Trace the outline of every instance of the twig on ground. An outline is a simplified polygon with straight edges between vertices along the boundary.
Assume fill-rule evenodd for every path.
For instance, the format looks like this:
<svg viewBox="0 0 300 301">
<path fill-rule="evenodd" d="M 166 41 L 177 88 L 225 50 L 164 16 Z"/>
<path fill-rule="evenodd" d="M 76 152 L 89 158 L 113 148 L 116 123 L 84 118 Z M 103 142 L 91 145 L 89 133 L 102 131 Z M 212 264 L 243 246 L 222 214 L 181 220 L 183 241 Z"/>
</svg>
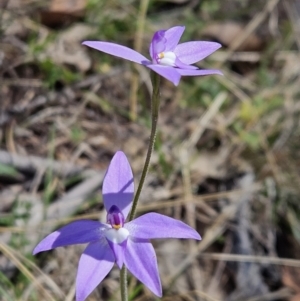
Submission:
<svg viewBox="0 0 300 301">
<path fill-rule="evenodd" d="M 24 156 L 16 154 L 13 154 L 3 150 L 0 150 L 0 163 L 12 166 L 21 171 L 34 174 L 37 170 L 44 169 L 51 169 L 53 173 L 59 176 L 66 177 L 82 172 L 85 168 L 83 167 L 72 164 L 68 162 L 61 162 L 50 159 L 41 158 L 36 156 Z"/>
</svg>

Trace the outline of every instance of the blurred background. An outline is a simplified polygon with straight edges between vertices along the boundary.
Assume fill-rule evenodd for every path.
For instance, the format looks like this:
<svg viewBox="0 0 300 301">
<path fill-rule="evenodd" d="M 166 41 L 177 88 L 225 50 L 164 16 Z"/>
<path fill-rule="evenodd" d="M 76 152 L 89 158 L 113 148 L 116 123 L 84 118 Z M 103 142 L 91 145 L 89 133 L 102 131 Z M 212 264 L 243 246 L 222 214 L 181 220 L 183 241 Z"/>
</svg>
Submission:
<svg viewBox="0 0 300 301">
<path fill-rule="evenodd" d="M 32 256 L 31 252 L 37 241 L 59 226 L 79 218 L 105 219 L 102 202 L 101 186 L 104 173 L 113 154 L 121 149 L 128 155 L 138 184 L 150 131 L 150 106 L 151 84 L 149 72 L 142 66 L 101 53 L 80 45 L 83 40 L 104 40 L 128 46 L 149 57 L 148 48 L 154 31 L 184 24 L 186 28 L 181 41 L 202 40 L 219 42 L 224 46 L 208 58 L 198 63 L 198 67 L 220 69 L 225 75 L 193 78 L 183 77 L 178 87 L 163 79 L 161 87 L 161 106 L 157 140 L 150 170 L 140 201 L 138 214 L 155 211 L 180 219 L 197 229 L 204 239 L 200 242 L 173 240 L 153 241 L 157 254 L 164 292 L 163 300 L 248 301 L 277 300 L 300 301 L 300 151 L 300 76 L 300 2 L 296 0 L 271 0 L 261 1 L 239 0 L 48 0 L 0 0 L 0 301 L 74 300 L 77 265 L 84 246 L 72 246 Z M 119 300 L 119 271 L 116 267 L 87 300 Z M 158 300 L 137 281 L 129 277 L 130 300 Z"/>
</svg>

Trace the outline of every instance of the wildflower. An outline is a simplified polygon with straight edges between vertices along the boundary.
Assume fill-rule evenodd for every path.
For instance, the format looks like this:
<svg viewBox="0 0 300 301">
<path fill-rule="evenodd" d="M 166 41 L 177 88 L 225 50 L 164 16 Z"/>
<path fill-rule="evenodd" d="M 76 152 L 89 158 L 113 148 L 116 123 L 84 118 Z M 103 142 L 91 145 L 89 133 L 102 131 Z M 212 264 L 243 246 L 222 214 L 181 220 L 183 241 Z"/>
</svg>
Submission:
<svg viewBox="0 0 300 301">
<path fill-rule="evenodd" d="M 180 221 L 157 213 L 148 213 L 126 223 L 126 219 L 130 210 L 134 191 L 134 184 L 132 170 L 124 153 L 119 151 L 114 156 L 105 175 L 102 189 L 104 206 L 107 212 L 107 223 L 90 220 L 80 220 L 70 223 L 47 236 L 35 247 L 33 254 L 63 246 L 85 243 L 89 243 L 80 258 L 76 282 L 76 301 L 84 301 L 88 296 L 110 271 L 115 263 L 121 269 L 124 264 L 132 274 L 158 296 L 163 295 L 158 270 L 155 251 L 149 240 L 159 238 L 188 238 L 200 240 L 200 235 L 192 228 Z"/>
<path fill-rule="evenodd" d="M 203 59 L 214 52 L 221 47 L 221 44 L 214 42 L 198 41 L 194 41 L 178 44 L 181 37 L 185 29 L 185 26 L 176 26 L 166 30 L 161 30 L 156 32 L 153 37 L 149 49 L 150 54 L 152 61 L 149 60 L 141 54 L 130 48 L 120 45 L 114 43 L 98 41 L 86 41 L 82 44 L 100 51 L 144 65 L 172 82 L 177 86 L 179 83 L 181 76 L 200 76 L 214 74 L 223 74 L 218 70 L 202 70 L 195 66 L 190 65 Z"/>
</svg>

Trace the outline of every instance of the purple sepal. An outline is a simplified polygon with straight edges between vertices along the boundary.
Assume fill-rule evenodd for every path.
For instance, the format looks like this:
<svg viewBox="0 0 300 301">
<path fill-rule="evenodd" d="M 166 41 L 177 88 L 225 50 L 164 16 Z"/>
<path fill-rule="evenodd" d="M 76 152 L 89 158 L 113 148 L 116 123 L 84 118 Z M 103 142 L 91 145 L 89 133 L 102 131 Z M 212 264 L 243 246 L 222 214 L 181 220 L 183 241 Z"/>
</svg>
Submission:
<svg viewBox="0 0 300 301">
<path fill-rule="evenodd" d="M 80 258 L 77 275 L 76 282 L 76 301 L 84 301 L 88 296 L 104 278 L 109 273 L 113 266 L 115 261 L 114 255 L 105 238 L 100 241 L 95 243 L 89 244 L 83 253 Z"/>
<path fill-rule="evenodd" d="M 166 51 L 174 51 L 175 48 L 178 44 L 185 29 L 185 26 L 175 26 L 165 31 L 165 35 L 164 36 L 166 39 L 167 40 Z"/>
<path fill-rule="evenodd" d="M 125 252 L 125 264 L 129 271 L 156 295 L 160 298 L 162 295 L 162 289 L 158 269 L 156 255 L 152 245 L 149 241 L 129 238 L 127 244 Z"/>
<path fill-rule="evenodd" d="M 177 72 L 183 76 L 203 76 L 215 74 L 222 75 L 224 74 L 221 71 L 212 69 L 202 69 L 192 70 L 182 69 L 178 69 Z"/>
<path fill-rule="evenodd" d="M 176 86 L 178 85 L 181 77 L 181 75 L 176 71 L 179 70 L 179 69 L 167 66 L 157 65 L 152 65 L 154 64 L 147 66 L 149 68 L 170 81 Z"/>
<path fill-rule="evenodd" d="M 125 228 L 130 232 L 130 236 L 135 238 L 144 239 L 172 238 L 177 238 L 192 239 L 201 240 L 201 238 L 197 231 L 196 231 L 191 227 L 181 221 L 171 218 L 167 216 L 156 213 L 148 213 L 137 218 L 126 224 L 125 223 Z"/>
<path fill-rule="evenodd" d="M 126 156 L 123 152 L 119 151 L 114 155 L 111 161 L 104 178 L 102 190 L 104 205 L 107 213 L 114 204 L 123 214 L 125 220 L 131 208 L 133 195 L 134 191 L 134 185 L 133 174 L 129 163 Z"/>
<path fill-rule="evenodd" d="M 180 68 L 181 69 L 193 70 L 197 70 L 198 68 L 198 67 L 191 65 L 183 64 L 185 63 L 181 62 L 179 58 L 177 57 L 175 61 L 176 67 Z"/>
<path fill-rule="evenodd" d="M 146 64 L 151 62 L 145 57 L 136 51 L 127 47 L 113 43 L 108 42 L 94 41 L 86 41 L 82 43 L 83 45 L 87 46 L 114 56 L 129 60 L 135 62 L 139 64 Z"/>
<path fill-rule="evenodd" d="M 33 255 L 34 255 L 40 252 L 50 250 L 58 247 L 76 244 L 86 243 L 98 240 L 103 236 L 103 230 L 109 227 L 108 226 L 99 222 L 90 220 L 79 220 L 71 223 L 61 228 L 45 237 L 35 248 L 33 251 Z"/>
<path fill-rule="evenodd" d="M 177 45 L 174 51 L 174 52 L 179 59 L 185 64 L 193 64 L 205 58 L 214 52 L 222 46 L 221 44 L 215 42 L 199 41 L 190 41 L 192 42 L 188 42 Z"/>
</svg>

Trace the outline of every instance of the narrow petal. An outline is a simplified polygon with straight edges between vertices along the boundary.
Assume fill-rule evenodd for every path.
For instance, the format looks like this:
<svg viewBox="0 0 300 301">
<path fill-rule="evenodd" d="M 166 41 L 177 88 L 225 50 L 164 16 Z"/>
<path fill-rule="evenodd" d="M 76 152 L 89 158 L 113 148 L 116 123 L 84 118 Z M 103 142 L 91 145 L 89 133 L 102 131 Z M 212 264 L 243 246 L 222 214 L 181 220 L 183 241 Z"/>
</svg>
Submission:
<svg viewBox="0 0 300 301">
<path fill-rule="evenodd" d="M 105 277 L 109 273 L 112 268 L 114 264 L 115 259 L 113 253 L 105 239 L 104 239 L 99 242 L 89 244 L 83 253 L 80 259 L 79 263 L 77 276 L 76 281 L 76 301 L 84 301 L 87 297 Z"/>
<path fill-rule="evenodd" d="M 165 31 L 165 35 L 164 36 L 166 39 L 167 40 L 166 49 L 165 51 L 173 51 L 178 44 L 183 33 L 185 29 L 185 26 L 175 26 Z"/>
<path fill-rule="evenodd" d="M 206 69 L 199 70 L 201 69 L 196 70 L 180 69 L 176 70 L 183 76 L 202 76 L 215 74 L 222 75 L 224 74 L 221 71 L 212 69 Z"/>
<path fill-rule="evenodd" d="M 113 252 L 115 257 L 116 262 L 120 269 L 122 268 L 124 260 L 124 251 L 126 247 L 129 234 L 128 230 L 124 228 L 121 228 L 117 230 L 115 229 L 109 229 L 109 230 L 105 232 L 105 236 L 109 244 L 109 245 Z"/>
<path fill-rule="evenodd" d="M 166 66 L 156 65 L 152 64 L 147 66 L 149 68 L 170 81 L 176 86 L 178 85 L 181 77 L 181 75 L 176 71 L 180 69 L 177 69 L 172 67 Z"/>
<path fill-rule="evenodd" d="M 175 48 L 174 52 L 183 63 L 188 64 L 193 64 L 203 59 L 208 56 L 214 52 L 222 46 L 221 44 L 215 42 L 197 41 L 191 41 L 193 42 L 188 42 L 180 44 Z"/>
<path fill-rule="evenodd" d="M 200 69 L 197 67 L 192 65 L 188 65 L 181 62 L 179 58 L 176 58 L 175 64 L 177 65 L 175 66 L 181 69 L 185 69 L 194 70 Z"/>
<path fill-rule="evenodd" d="M 108 42 L 94 41 L 86 41 L 82 43 L 82 44 L 90 47 L 95 49 L 109 54 L 118 57 L 131 61 L 141 64 L 146 64 L 151 62 L 145 57 L 139 53 L 134 50 L 124 46 L 113 43 Z"/>
<path fill-rule="evenodd" d="M 108 243 L 114 254 L 115 259 L 117 266 L 118 264 L 119 269 L 121 269 L 123 265 L 124 261 L 124 253 L 126 248 L 127 242 L 127 240 L 123 241 L 124 242 L 117 244 L 118 243 L 114 243 L 108 240 Z"/>
<path fill-rule="evenodd" d="M 33 254 L 40 253 L 38 252 L 50 250 L 61 246 L 65 246 L 75 244 L 87 243 L 101 239 L 103 236 L 103 232 L 107 227 L 106 225 L 96 221 L 88 220 L 80 220 L 70 223 L 65 226 L 50 234 L 46 237 L 37 245 L 33 251 Z"/>
<path fill-rule="evenodd" d="M 151 243 L 147 241 L 143 240 L 134 240 L 129 238 L 127 242 L 127 247 L 125 253 L 125 264 L 129 271 L 140 281 L 146 286 L 156 295 L 160 298 L 162 295 L 162 290 L 157 263 L 156 255 L 153 247 Z"/>
<path fill-rule="evenodd" d="M 102 190 L 105 208 L 107 212 L 113 205 L 117 206 L 119 210 L 123 213 L 125 220 L 130 210 L 134 191 L 134 182 L 132 170 L 126 156 L 123 152 L 119 151 L 114 155 L 111 161 L 103 181 L 103 186 Z"/>
<path fill-rule="evenodd" d="M 193 239 L 200 240 L 201 238 L 199 234 L 192 228 L 186 224 L 181 221 L 171 218 L 167 216 L 156 213 L 148 213 L 137 218 L 130 222 L 125 224 L 125 228 L 129 231 L 131 237 L 142 239 L 170 238 L 178 238 Z"/>
</svg>

